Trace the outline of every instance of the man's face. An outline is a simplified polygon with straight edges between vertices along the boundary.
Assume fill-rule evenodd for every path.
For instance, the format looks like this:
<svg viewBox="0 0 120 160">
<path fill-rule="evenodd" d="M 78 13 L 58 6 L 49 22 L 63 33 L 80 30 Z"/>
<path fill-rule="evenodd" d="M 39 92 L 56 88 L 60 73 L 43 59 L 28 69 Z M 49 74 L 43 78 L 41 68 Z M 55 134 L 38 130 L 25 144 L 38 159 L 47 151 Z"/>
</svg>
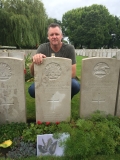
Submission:
<svg viewBox="0 0 120 160">
<path fill-rule="evenodd" d="M 60 31 L 59 27 L 55 27 L 55 28 L 50 27 L 48 33 L 48 38 L 51 44 L 55 46 L 61 44 L 61 41 L 63 37 L 61 30 Z"/>
</svg>

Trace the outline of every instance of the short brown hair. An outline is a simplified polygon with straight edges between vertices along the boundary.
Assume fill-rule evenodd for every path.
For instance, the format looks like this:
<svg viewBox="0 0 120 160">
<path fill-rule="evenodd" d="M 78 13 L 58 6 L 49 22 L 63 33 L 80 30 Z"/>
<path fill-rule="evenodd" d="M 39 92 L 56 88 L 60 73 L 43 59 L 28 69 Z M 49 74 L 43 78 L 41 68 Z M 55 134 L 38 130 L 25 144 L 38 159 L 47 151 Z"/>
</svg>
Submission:
<svg viewBox="0 0 120 160">
<path fill-rule="evenodd" d="M 48 32 L 50 27 L 53 28 L 58 27 L 61 31 L 62 34 L 62 30 L 60 25 L 56 23 L 51 23 L 48 27 Z"/>
</svg>

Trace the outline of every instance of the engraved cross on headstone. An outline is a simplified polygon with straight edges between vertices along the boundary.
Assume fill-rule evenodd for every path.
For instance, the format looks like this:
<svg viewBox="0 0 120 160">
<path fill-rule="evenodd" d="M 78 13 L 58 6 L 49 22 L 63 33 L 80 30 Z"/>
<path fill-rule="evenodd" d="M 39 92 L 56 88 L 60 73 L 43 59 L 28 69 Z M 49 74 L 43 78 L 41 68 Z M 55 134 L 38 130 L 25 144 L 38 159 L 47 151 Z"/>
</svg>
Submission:
<svg viewBox="0 0 120 160">
<path fill-rule="evenodd" d="M 14 105 L 14 103 L 1 103 L 0 105 L 3 105 L 5 110 L 6 110 L 5 114 L 6 120 L 6 122 L 9 121 L 8 116 L 9 118 L 8 113 L 9 106 Z"/>
<path fill-rule="evenodd" d="M 56 98 L 54 95 L 51 100 L 49 100 L 47 101 L 52 103 L 52 109 L 54 114 L 55 112 L 55 107 L 56 109 L 55 102 L 59 103 L 57 102 L 59 102 L 59 98 Z"/>
<path fill-rule="evenodd" d="M 92 102 L 96 102 L 98 105 L 99 107 L 100 103 L 105 102 L 105 99 L 101 99 L 100 97 L 100 93 L 98 93 L 98 95 L 97 99 L 93 100 L 92 101 Z"/>
</svg>

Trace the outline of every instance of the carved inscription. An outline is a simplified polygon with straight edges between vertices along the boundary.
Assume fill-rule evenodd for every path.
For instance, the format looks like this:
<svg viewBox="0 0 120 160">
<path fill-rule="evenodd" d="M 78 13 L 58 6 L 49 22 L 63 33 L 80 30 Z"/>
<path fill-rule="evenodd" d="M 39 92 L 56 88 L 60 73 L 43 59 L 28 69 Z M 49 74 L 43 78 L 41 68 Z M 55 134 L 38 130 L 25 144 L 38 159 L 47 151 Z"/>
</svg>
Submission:
<svg viewBox="0 0 120 160">
<path fill-rule="evenodd" d="M 7 84 L 6 87 L 2 81 L 0 88 L 1 86 L 0 91 L 0 117 L 3 116 L 6 122 L 9 122 L 10 119 L 9 118 L 11 117 L 14 110 L 17 111 L 14 109 L 18 109 L 16 107 L 18 103 L 17 104 L 17 99 L 16 97 L 17 93 L 17 89 L 13 89 L 12 87 L 10 88 Z"/>
<path fill-rule="evenodd" d="M 99 78 L 101 78 L 109 74 L 110 73 L 110 69 L 108 65 L 106 63 L 102 62 L 98 63 L 97 63 L 94 68 L 93 71 L 93 75 L 94 75 Z"/>
<path fill-rule="evenodd" d="M 53 114 L 55 115 L 51 114 L 47 114 L 47 112 L 44 116 L 47 121 L 47 119 L 51 120 L 56 119 L 57 122 L 58 119 L 61 120 L 63 119 L 63 114 L 57 114 L 59 115 Z"/>
<path fill-rule="evenodd" d="M 11 103 L 2 103 L 1 106 L 3 106 L 5 118 L 6 118 L 6 122 L 9 122 L 9 111 L 11 104 L 13 106 L 15 104 Z"/>
<path fill-rule="evenodd" d="M 59 98 L 56 99 L 53 95 L 53 98 L 50 100 L 47 101 L 52 103 L 52 108 L 51 108 L 53 112 L 54 113 L 55 113 L 55 109 L 56 107 L 55 103 L 57 102 L 58 103 L 59 102 Z"/>
<path fill-rule="evenodd" d="M 47 66 L 45 68 L 45 76 L 50 80 L 55 80 L 59 78 L 61 74 L 61 70 L 62 72 L 60 65 L 54 62 L 47 64 Z"/>
<path fill-rule="evenodd" d="M 0 81 L 4 81 L 10 79 L 10 78 L 12 75 L 11 69 L 9 65 L 5 63 L 0 63 Z"/>
<path fill-rule="evenodd" d="M 91 101 L 98 104 L 99 107 L 100 103 L 105 102 L 105 100 L 100 97 L 100 93 L 98 93 L 97 99 L 94 99 Z"/>
</svg>

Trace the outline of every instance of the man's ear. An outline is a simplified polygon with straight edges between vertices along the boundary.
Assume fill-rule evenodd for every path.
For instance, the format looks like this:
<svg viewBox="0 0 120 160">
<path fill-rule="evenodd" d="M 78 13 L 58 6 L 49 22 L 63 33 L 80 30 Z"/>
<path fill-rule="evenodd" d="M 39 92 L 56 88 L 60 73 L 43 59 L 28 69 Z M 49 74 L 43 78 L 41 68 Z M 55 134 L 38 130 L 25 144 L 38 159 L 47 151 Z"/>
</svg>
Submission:
<svg viewBox="0 0 120 160">
<path fill-rule="evenodd" d="M 62 36 L 61 41 L 63 41 L 63 33 Z"/>
</svg>

